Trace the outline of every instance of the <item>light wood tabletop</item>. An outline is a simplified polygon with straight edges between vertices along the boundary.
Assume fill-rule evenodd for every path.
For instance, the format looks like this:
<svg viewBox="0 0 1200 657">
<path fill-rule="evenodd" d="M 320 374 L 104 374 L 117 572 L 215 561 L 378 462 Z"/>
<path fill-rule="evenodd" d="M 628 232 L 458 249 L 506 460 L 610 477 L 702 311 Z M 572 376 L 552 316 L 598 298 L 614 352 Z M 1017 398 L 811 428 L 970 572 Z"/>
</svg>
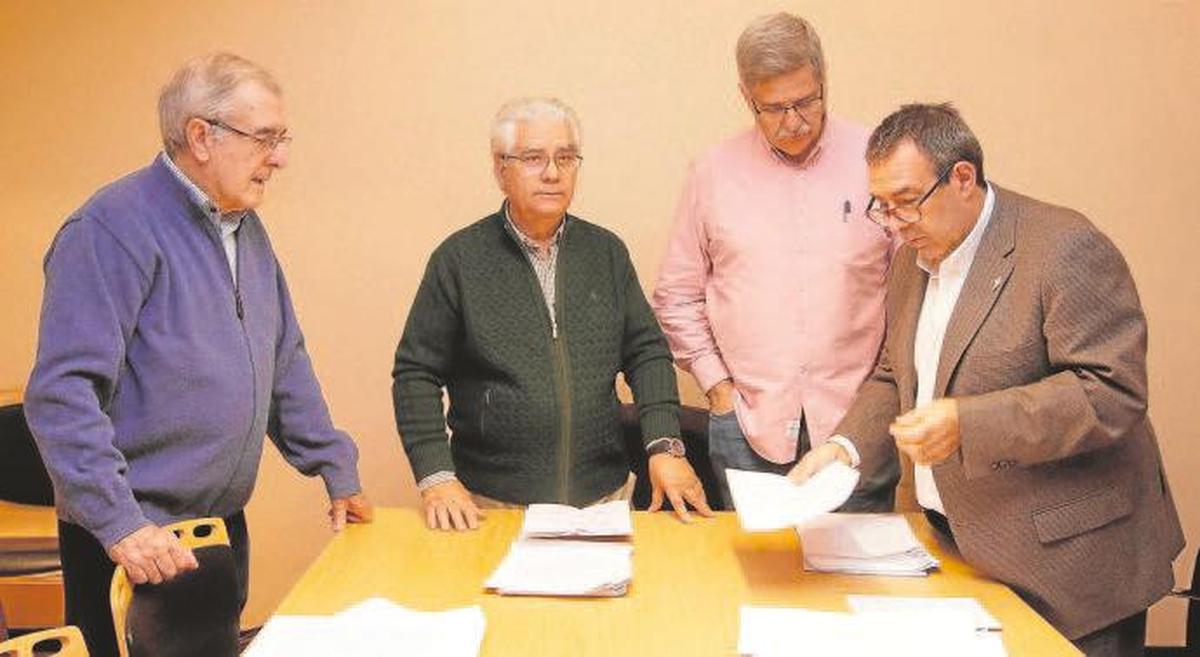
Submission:
<svg viewBox="0 0 1200 657">
<path fill-rule="evenodd" d="M 479 604 L 485 612 L 487 628 L 481 654 L 487 656 L 512 655 L 661 655 L 736 655 L 739 605 L 750 604 L 847 611 L 845 596 L 852 593 L 915 596 L 965 596 L 977 598 L 1004 625 L 1003 638 L 1010 655 L 1079 655 L 1072 645 L 1005 586 L 981 577 L 936 537 L 921 515 L 907 516 L 918 536 L 942 562 L 942 570 L 924 578 L 869 577 L 805 573 L 801 567 L 801 550 L 794 530 L 750 535 L 741 531 L 732 512 L 684 526 L 667 513 L 634 513 L 634 578 L 628 596 L 608 599 L 568 599 L 503 597 L 484 592 L 481 585 L 498 564 L 520 529 L 521 511 L 490 511 L 480 531 L 459 533 L 428 531 L 415 510 L 378 508 L 374 524 L 352 526 L 334 538 L 282 603 L 277 614 L 332 614 L 371 596 L 382 596 L 413 609 L 436 610 Z"/>
</svg>

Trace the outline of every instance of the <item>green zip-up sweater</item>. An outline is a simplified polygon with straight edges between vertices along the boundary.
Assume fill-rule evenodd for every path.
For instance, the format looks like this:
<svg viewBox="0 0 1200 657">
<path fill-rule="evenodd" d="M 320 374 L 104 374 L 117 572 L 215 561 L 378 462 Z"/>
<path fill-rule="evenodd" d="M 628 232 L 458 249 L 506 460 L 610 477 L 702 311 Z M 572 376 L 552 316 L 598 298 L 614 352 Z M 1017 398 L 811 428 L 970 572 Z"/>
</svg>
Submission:
<svg viewBox="0 0 1200 657">
<path fill-rule="evenodd" d="M 556 277 L 557 338 L 552 335 L 549 312 L 531 264 L 505 225 L 503 209 L 451 235 L 432 253 L 396 352 L 392 389 L 397 425 L 417 481 L 437 471 L 453 471 L 470 491 L 507 502 L 522 504 L 552 502 L 580 505 L 595 501 L 622 485 L 628 476 L 628 462 L 619 428 L 615 376 L 623 372 L 639 410 L 643 441 L 679 436 L 677 384 L 668 345 L 644 296 L 625 245 L 611 231 L 568 215 L 559 244 Z M 449 413 L 443 414 L 442 387 L 450 393 Z"/>
</svg>

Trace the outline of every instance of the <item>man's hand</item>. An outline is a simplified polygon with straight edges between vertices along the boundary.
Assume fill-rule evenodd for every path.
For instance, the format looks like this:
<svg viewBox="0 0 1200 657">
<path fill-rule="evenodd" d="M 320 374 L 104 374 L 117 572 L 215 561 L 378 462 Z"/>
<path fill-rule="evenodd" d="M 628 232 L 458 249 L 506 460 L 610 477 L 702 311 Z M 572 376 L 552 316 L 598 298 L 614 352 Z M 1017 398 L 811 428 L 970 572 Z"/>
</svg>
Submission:
<svg viewBox="0 0 1200 657">
<path fill-rule="evenodd" d="M 801 458 L 788 474 L 788 478 L 794 483 L 799 484 L 806 481 L 820 470 L 837 460 L 849 466 L 851 462 L 850 456 L 843 446 L 834 442 L 828 442 L 811 450 Z"/>
<path fill-rule="evenodd" d="M 703 486 L 687 459 L 663 453 L 650 456 L 648 463 L 649 476 L 652 488 L 652 499 L 648 511 L 655 512 L 661 509 L 665 498 L 670 500 L 677 518 L 686 524 L 692 521 L 687 509 L 689 503 L 702 516 L 711 517 L 713 513 L 707 502 Z"/>
<path fill-rule="evenodd" d="M 373 519 L 373 507 L 365 495 L 361 493 L 357 493 L 348 497 L 332 499 L 329 511 L 333 532 L 341 532 L 347 523 L 370 523 Z"/>
<path fill-rule="evenodd" d="M 706 392 L 709 404 L 710 413 L 714 415 L 722 415 L 734 411 L 734 397 L 735 389 L 730 379 L 724 379 L 716 384 Z"/>
<path fill-rule="evenodd" d="M 192 551 L 184 546 L 172 532 L 155 525 L 146 525 L 128 535 L 108 549 L 108 554 L 112 561 L 124 569 L 130 581 L 135 584 L 159 584 L 172 579 L 184 572 L 198 568 L 198 563 Z"/>
<path fill-rule="evenodd" d="M 911 458 L 917 465 L 932 465 L 942 462 L 957 452 L 961 444 L 960 439 L 957 406 L 957 401 L 951 398 L 942 398 L 900 416 L 888 428 L 895 439 L 897 447 Z"/>
<path fill-rule="evenodd" d="M 484 514 L 475 504 L 466 488 L 456 478 L 433 486 L 421 492 L 422 502 L 425 513 L 427 526 L 431 529 L 449 530 L 453 529 L 461 531 L 469 529 L 477 529 Z"/>
</svg>

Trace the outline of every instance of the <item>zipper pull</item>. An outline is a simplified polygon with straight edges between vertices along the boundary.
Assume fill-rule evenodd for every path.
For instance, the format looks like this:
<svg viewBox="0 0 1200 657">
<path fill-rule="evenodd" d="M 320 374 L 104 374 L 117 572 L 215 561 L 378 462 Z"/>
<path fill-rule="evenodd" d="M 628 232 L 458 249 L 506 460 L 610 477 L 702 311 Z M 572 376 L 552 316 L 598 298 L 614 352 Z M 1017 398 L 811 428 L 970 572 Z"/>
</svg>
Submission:
<svg viewBox="0 0 1200 657">
<path fill-rule="evenodd" d="M 242 298 L 240 294 L 240 290 L 235 290 L 235 300 L 236 312 L 237 316 L 240 320 L 244 319 L 244 310 Z"/>
</svg>

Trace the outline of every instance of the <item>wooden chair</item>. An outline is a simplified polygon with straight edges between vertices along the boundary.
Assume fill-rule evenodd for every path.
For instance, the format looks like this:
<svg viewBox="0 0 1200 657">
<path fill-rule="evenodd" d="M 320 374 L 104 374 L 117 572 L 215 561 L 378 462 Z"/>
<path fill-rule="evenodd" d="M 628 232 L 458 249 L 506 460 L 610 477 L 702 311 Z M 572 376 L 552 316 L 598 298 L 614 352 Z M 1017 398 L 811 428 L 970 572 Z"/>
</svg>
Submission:
<svg viewBox="0 0 1200 657">
<path fill-rule="evenodd" d="M 37 629 L 63 625 L 63 595 L 52 485 L 25 419 L 19 390 L 0 390 L 0 596 L 7 604 L 7 625 L 12 628 Z"/>
<path fill-rule="evenodd" d="M 40 657 L 88 657 L 88 651 L 82 635 L 78 628 L 71 626 L 65 626 L 60 628 L 52 629 L 29 634 L 0 643 L 0 657 L 32 657 L 36 655 Z M 59 647 L 56 652 L 47 652 L 51 643 L 57 643 Z"/>
<path fill-rule="evenodd" d="M 238 599 L 236 565 L 225 524 L 221 518 L 204 518 L 176 523 L 165 527 L 176 534 L 185 547 L 192 549 L 200 566 L 197 570 L 181 574 L 171 581 L 156 585 L 132 585 L 122 567 L 115 568 L 110 591 L 114 628 L 121 657 L 179 657 L 186 656 L 221 657 L 237 655 L 240 606 Z"/>
</svg>

